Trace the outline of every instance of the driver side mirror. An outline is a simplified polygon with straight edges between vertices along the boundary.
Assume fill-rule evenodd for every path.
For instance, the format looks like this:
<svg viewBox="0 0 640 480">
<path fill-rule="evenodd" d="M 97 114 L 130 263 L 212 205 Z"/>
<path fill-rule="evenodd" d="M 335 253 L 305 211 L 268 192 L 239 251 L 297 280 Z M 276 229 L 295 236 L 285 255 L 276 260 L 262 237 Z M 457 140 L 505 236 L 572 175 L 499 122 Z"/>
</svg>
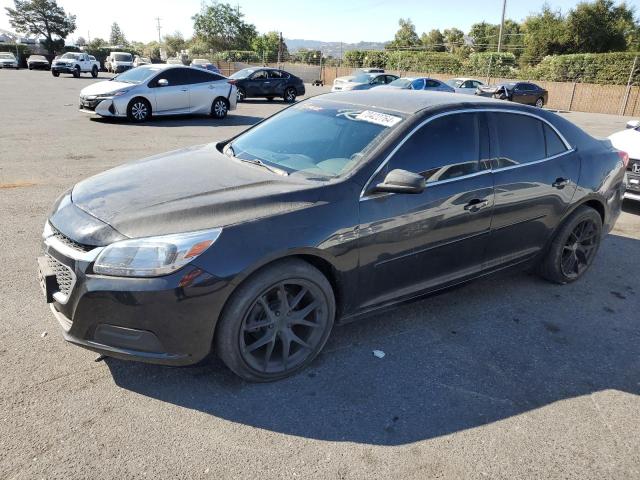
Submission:
<svg viewBox="0 0 640 480">
<path fill-rule="evenodd" d="M 414 194 L 423 192 L 426 186 L 426 182 L 423 176 L 415 173 L 400 169 L 394 169 L 387 174 L 383 182 L 376 185 L 374 192 L 399 193 L 410 193 Z"/>
<path fill-rule="evenodd" d="M 169 85 L 169 83 L 167 79 L 166 79 L 163 78 L 158 80 L 157 85 L 160 87 L 164 87 Z"/>
</svg>

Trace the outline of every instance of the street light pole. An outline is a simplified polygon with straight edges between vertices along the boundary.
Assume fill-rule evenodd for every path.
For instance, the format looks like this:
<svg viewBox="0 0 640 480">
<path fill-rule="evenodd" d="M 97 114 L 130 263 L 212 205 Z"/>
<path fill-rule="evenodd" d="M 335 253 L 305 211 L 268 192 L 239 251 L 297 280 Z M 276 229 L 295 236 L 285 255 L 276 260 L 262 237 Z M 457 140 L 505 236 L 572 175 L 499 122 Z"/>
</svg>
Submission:
<svg viewBox="0 0 640 480">
<path fill-rule="evenodd" d="M 497 52 L 500 53 L 502 45 L 502 40 L 504 25 L 505 17 L 506 5 L 506 1 L 508 0 L 503 0 L 502 14 L 501 18 L 501 22 L 499 32 L 499 37 L 498 41 Z"/>
</svg>

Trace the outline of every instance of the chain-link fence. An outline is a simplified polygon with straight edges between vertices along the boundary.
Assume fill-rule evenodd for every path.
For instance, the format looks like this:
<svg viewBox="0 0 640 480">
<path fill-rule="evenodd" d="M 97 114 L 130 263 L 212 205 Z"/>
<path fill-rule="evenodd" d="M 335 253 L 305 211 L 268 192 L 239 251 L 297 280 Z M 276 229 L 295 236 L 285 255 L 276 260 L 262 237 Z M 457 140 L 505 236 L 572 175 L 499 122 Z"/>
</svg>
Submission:
<svg viewBox="0 0 640 480">
<path fill-rule="evenodd" d="M 280 68 L 301 78 L 308 83 L 318 82 L 330 87 L 336 78 L 353 75 L 358 69 L 375 67 L 403 77 L 429 77 L 444 81 L 459 77 L 473 78 L 488 84 L 517 81 L 532 81 L 549 91 L 548 107 L 554 109 L 636 116 L 640 116 L 640 59 L 638 54 L 628 53 L 597 55 L 568 55 L 544 57 L 533 65 L 519 66 L 513 53 L 481 52 L 463 58 L 452 54 L 417 51 L 398 50 L 394 51 L 346 51 L 342 58 L 332 58 L 319 51 L 307 51 L 291 54 L 269 55 L 252 52 L 221 52 L 210 56 L 210 60 L 218 65 L 222 73 L 228 76 L 243 68 L 266 66 Z"/>
</svg>

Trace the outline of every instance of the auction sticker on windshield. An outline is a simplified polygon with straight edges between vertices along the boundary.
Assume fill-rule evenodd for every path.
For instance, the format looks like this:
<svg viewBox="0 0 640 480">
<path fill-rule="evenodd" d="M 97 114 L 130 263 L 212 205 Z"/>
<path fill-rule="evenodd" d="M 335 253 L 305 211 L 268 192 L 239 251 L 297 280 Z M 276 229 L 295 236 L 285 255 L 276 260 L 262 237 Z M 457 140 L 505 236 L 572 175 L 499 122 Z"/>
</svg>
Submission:
<svg viewBox="0 0 640 480">
<path fill-rule="evenodd" d="M 374 111 L 366 110 L 360 113 L 355 117 L 356 119 L 376 124 L 387 127 L 391 127 L 403 120 L 399 117 Z"/>
</svg>

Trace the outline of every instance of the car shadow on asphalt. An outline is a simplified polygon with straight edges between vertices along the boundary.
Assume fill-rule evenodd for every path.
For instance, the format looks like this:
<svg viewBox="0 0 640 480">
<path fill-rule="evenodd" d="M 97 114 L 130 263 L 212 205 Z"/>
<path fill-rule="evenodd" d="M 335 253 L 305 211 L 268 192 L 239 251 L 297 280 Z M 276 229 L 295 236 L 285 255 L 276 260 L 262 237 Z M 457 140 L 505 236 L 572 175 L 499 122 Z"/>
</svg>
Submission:
<svg viewBox="0 0 640 480">
<path fill-rule="evenodd" d="M 640 271 L 640 241 L 612 235 L 607 238 L 591 271 L 579 282 L 564 286 L 552 285 L 530 274 L 512 273 L 485 278 L 460 288 L 334 329 L 325 350 L 308 369 L 291 378 L 271 384 L 248 384 L 232 374 L 215 357 L 194 367 L 170 368 L 109 359 L 105 360 L 117 386 L 159 400 L 235 422 L 285 434 L 330 441 L 344 441 L 375 445 L 401 445 L 458 432 L 516 416 L 560 401 L 612 389 L 640 395 L 640 359 L 637 346 L 640 339 L 640 326 L 637 321 L 639 287 L 627 272 Z M 387 354 L 381 360 L 371 354 L 375 348 Z"/>
<path fill-rule="evenodd" d="M 624 212 L 636 215 L 640 215 L 640 201 L 636 201 L 627 199 L 623 202 L 622 209 Z"/>
<path fill-rule="evenodd" d="M 177 116 L 155 117 L 148 121 L 141 123 L 130 122 L 123 118 L 93 117 L 90 119 L 94 122 L 103 123 L 115 123 L 135 127 L 181 127 L 204 126 L 246 126 L 252 125 L 264 119 L 263 117 L 255 116 L 233 114 L 233 113 L 221 120 L 208 116 L 197 116 L 191 115 Z"/>
</svg>

